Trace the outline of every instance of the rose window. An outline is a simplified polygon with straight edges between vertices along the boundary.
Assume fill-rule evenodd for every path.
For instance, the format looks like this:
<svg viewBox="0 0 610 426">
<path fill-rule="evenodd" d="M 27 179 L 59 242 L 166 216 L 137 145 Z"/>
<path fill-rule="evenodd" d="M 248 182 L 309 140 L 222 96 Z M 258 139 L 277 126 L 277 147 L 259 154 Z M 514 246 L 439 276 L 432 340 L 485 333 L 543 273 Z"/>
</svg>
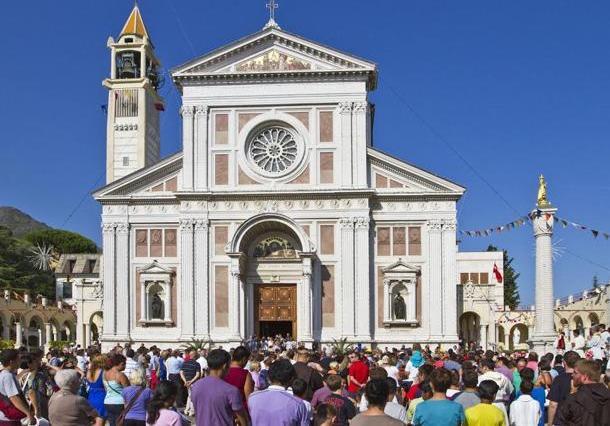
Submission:
<svg viewBox="0 0 610 426">
<path fill-rule="evenodd" d="M 248 147 L 247 152 L 248 159 L 255 165 L 265 174 L 272 176 L 280 175 L 289 172 L 295 164 L 300 154 L 299 145 L 292 132 L 282 127 L 274 126 L 263 129 L 256 134 L 251 140 Z"/>
</svg>

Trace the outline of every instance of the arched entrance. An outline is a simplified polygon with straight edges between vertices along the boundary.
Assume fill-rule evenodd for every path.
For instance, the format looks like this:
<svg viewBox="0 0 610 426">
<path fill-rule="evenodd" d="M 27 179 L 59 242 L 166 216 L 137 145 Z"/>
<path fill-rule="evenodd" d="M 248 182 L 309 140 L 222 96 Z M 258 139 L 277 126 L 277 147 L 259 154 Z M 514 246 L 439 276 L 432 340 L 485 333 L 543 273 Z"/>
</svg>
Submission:
<svg viewBox="0 0 610 426">
<path fill-rule="evenodd" d="M 43 340 L 44 324 L 41 318 L 34 314 L 30 319 L 26 329 L 26 334 L 25 338 L 27 343 L 28 350 L 32 350 L 40 348 L 42 345 Z"/>
<path fill-rule="evenodd" d="M 89 344 L 96 343 L 94 342 L 99 342 L 101 335 L 103 331 L 103 312 L 95 312 L 91 317 L 89 323 L 90 329 Z"/>
<path fill-rule="evenodd" d="M 584 323 L 582 317 L 579 315 L 575 315 L 572 320 L 573 326 L 573 330 L 578 330 L 578 331 L 581 336 L 585 336 L 586 339 L 585 332 Z"/>
<path fill-rule="evenodd" d="M 460 329 L 460 337 L 465 347 L 469 349 L 473 347 L 477 347 L 481 344 L 481 340 L 480 329 L 481 331 L 480 316 L 473 312 L 466 312 L 461 315 L 459 323 Z"/>
<path fill-rule="evenodd" d="M 311 283 L 313 255 L 314 250 L 313 245 L 301 227 L 284 215 L 270 213 L 256 216 L 243 223 L 236 232 L 227 253 L 231 260 L 231 280 L 229 288 L 229 327 L 233 339 L 241 339 L 251 335 L 263 336 L 290 335 L 300 341 L 312 341 L 312 296 L 313 292 Z"/>
<path fill-rule="evenodd" d="M 528 328 L 525 324 L 519 323 L 514 325 L 511 329 L 510 333 L 509 346 L 511 350 L 519 350 L 523 348 L 522 345 L 527 345 L 527 341 L 529 340 L 529 332 Z"/>
<path fill-rule="evenodd" d="M 500 346 L 505 347 L 505 344 L 504 344 L 506 336 L 504 327 L 502 325 L 498 325 L 497 332 L 498 332 L 497 339 L 497 345 Z"/>
</svg>

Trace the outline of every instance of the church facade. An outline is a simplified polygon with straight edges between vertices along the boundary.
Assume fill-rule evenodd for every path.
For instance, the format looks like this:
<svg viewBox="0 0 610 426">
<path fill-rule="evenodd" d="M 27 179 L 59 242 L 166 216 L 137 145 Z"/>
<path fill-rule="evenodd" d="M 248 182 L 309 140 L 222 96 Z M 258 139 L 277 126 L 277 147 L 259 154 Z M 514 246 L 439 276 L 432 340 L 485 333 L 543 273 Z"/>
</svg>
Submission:
<svg viewBox="0 0 610 426">
<path fill-rule="evenodd" d="M 173 69 L 172 80 L 182 95 L 182 152 L 160 160 L 159 116 L 165 105 L 157 92 L 159 62 L 139 11 L 136 5 L 117 40 L 110 39 L 111 76 L 103 82 L 109 91 L 108 117 L 107 184 L 93 195 L 102 204 L 103 254 L 103 344 L 108 346 L 127 341 L 170 346 L 200 338 L 231 346 L 252 335 L 290 334 L 305 344 L 341 339 L 384 346 L 415 343 L 449 346 L 459 343 L 458 252 L 456 241 L 456 204 L 466 189 L 461 186 L 374 148 L 371 139 L 375 111 L 368 96 L 377 86 L 376 64 L 284 31 L 272 19 L 264 29 Z M 502 269 L 501 252 L 478 265 L 490 274 L 494 262 Z M 493 318 L 486 325 L 494 333 Z"/>
</svg>

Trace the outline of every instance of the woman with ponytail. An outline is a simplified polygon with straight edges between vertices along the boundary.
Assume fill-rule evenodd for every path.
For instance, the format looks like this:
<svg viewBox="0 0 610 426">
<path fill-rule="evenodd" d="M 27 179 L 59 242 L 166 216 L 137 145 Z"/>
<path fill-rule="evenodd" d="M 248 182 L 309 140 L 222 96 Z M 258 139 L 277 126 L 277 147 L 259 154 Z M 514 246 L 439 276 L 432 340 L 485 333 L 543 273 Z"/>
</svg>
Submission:
<svg viewBox="0 0 610 426">
<path fill-rule="evenodd" d="M 170 410 L 175 401 L 177 391 L 177 387 L 175 383 L 168 381 L 161 381 L 157 386 L 151 399 L 148 404 L 147 415 L 147 424 L 155 426 L 182 426 L 182 418 L 177 412 Z"/>
</svg>

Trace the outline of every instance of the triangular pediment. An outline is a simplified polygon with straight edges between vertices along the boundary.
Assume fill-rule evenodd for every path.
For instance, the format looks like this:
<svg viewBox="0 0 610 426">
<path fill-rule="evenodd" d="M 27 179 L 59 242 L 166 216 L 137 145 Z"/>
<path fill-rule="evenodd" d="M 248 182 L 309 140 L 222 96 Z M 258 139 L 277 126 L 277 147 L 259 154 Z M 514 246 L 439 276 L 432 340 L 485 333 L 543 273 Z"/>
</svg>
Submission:
<svg viewBox="0 0 610 426">
<path fill-rule="evenodd" d="M 253 34 L 177 67 L 172 72 L 173 79 L 179 84 L 195 79 L 203 79 L 221 75 L 227 78 L 238 75 L 251 75 L 293 73 L 304 74 L 319 73 L 354 72 L 359 73 L 368 78 L 373 86 L 376 82 L 376 64 L 332 48 L 313 42 L 275 27 L 271 27 Z"/>
<path fill-rule="evenodd" d="M 369 147 L 367 153 L 372 186 L 379 194 L 414 195 L 420 194 L 433 195 L 444 195 L 458 198 L 465 192 L 465 188 L 449 180 L 436 175 L 425 170 L 377 150 Z"/>
<path fill-rule="evenodd" d="M 179 152 L 149 167 L 141 169 L 119 179 L 93 192 L 93 197 L 99 200 L 117 198 L 123 198 L 127 196 L 136 198 L 141 197 L 145 198 L 154 197 L 158 198 L 169 197 L 173 197 L 173 193 L 178 189 L 180 174 L 182 166 L 182 152 Z"/>
<path fill-rule="evenodd" d="M 403 261 L 400 257 L 398 261 L 390 265 L 382 270 L 384 274 L 388 275 L 389 274 L 417 274 L 420 272 L 420 268 L 408 264 Z"/>
<path fill-rule="evenodd" d="M 151 263 L 139 269 L 138 270 L 139 273 L 150 274 L 173 274 L 173 270 L 160 264 L 159 264 L 156 260 Z"/>
</svg>

